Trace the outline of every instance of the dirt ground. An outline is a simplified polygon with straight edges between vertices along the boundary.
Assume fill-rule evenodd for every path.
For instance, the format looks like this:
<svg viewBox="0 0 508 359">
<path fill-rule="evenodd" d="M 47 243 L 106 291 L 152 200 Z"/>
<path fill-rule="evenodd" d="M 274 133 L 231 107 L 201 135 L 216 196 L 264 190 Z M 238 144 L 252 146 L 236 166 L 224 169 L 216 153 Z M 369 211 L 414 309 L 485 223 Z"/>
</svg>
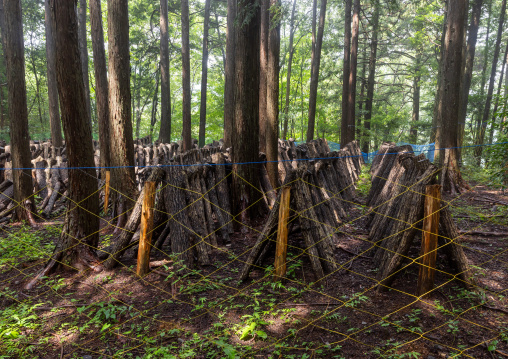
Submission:
<svg viewBox="0 0 508 359">
<path fill-rule="evenodd" d="M 377 292 L 376 269 L 369 255 L 373 244 L 367 240 L 368 215 L 361 198 L 348 211 L 349 221 L 335 238 L 335 261 L 342 267 L 317 282 L 304 249 L 305 245 L 299 231 L 291 231 L 288 240 L 288 275 L 282 282 L 273 282 L 273 254 L 252 272 L 248 281 L 241 283 L 238 278 L 249 250 L 255 244 L 256 232 L 235 233 L 230 243 L 221 243 L 212 251 L 213 265 L 175 272 L 168 246 L 152 253 L 151 267 L 156 270 L 142 279 L 135 275 L 136 246 L 127 252 L 121 265 L 114 270 L 97 273 L 62 272 L 40 281 L 32 291 L 23 290 L 23 285 L 39 271 L 46 260 L 25 261 L 22 256 L 11 264 L 0 267 L 0 358 L 355 358 L 508 358 L 508 235 L 507 196 L 483 186 L 472 186 L 472 190 L 455 198 L 447 198 L 459 230 L 465 233 L 459 240 L 475 273 L 476 286 L 469 288 L 451 273 L 447 258 L 438 251 L 436 288 L 425 300 L 415 296 L 419 265 L 407 259 L 389 290 Z M 419 257 L 419 236 L 408 255 L 412 258 Z M 19 223 L 3 226 L 3 235 L 20 227 Z M 49 228 L 42 226 L 32 234 L 41 235 Z M 112 232 L 106 228 L 101 234 L 106 240 Z M 261 231 L 261 220 L 255 228 Z M 55 239 L 50 232 L 47 241 Z"/>
</svg>

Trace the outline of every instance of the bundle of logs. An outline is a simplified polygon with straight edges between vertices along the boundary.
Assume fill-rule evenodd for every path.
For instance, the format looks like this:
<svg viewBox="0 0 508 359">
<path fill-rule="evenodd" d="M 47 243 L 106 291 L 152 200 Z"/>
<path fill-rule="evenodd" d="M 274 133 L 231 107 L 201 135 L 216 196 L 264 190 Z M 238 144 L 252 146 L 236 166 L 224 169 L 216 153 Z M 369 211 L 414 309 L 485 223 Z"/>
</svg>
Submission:
<svg viewBox="0 0 508 359">
<path fill-rule="evenodd" d="M 423 153 L 416 157 L 410 146 L 397 146 L 393 143 L 384 143 L 373 161 L 371 169 L 372 185 L 367 200 L 367 205 L 371 207 L 372 213 L 370 224 L 369 240 L 375 244 L 374 261 L 379 267 L 377 278 L 380 284 L 377 290 L 384 290 L 392 284 L 395 278 L 395 274 L 402 265 L 417 235 L 423 233 L 424 207 L 426 186 L 436 183 L 438 168 L 427 160 Z M 470 283 L 471 273 L 463 249 L 458 240 L 460 236 L 450 212 L 449 206 L 443 203 L 439 212 L 439 248 L 447 255 L 453 271 L 466 283 Z"/>
</svg>

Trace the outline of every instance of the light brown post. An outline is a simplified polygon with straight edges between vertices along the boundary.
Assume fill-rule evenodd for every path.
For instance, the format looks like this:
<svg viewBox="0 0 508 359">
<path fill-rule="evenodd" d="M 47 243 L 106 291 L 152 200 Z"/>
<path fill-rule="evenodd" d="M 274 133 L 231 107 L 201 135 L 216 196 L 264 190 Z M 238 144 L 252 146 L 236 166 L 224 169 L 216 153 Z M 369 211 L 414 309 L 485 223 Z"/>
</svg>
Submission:
<svg viewBox="0 0 508 359">
<path fill-rule="evenodd" d="M 104 215 L 107 215 L 109 202 L 110 183 L 110 171 L 106 171 L 106 177 L 105 190 L 104 209 Z"/>
<path fill-rule="evenodd" d="M 286 273 L 286 261 L 287 249 L 288 227 L 287 225 L 289 216 L 290 192 L 291 187 L 286 185 L 282 190 L 280 201 L 279 216 L 277 238 L 276 246 L 275 267 L 275 271 L 274 280 L 276 281 L 281 279 Z"/>
<path fill-rule="evenodd" d="M 146 275 L 149 271 L 149 266 L 151 243 L 153 224 L 153 210 L 155 199 L 155 194 L 156 182 L 145 182 L 144 195 L 142 206 L 140 236 L 137 264 L 137 275 L 142 276 Z"/>
<path fill-rule="evenodd" d="M 420 265 L 417 290 L 417 295 L 420 296 L 424 295 L 429 292 L 434 288 L 434 278 L 438 241 L 439 215 L 441 203 L 441 185 L 430 185 L 426 187 L 426 196 L 425 201 L 423 229 Z"/>
</svg>

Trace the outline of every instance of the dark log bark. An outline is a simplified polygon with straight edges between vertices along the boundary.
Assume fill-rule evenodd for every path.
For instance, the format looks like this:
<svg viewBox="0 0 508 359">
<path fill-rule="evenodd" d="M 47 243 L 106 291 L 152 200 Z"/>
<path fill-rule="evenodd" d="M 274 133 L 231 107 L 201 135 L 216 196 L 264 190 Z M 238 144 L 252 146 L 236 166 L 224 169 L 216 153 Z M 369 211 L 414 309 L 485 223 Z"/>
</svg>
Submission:
<svg viewBox="0 0 508 359">
<path fill-rule="evenodd" d="M 145 194 L 145 189 L 143 188 L 134 206 L 126 224 L 119 236 L 115 239 L 112 251 L 108 259 L 104 262 L 104 266 L 108 269 L 112 269 L 119 263 L 122 256 L 128 248 L 134 234 L 139 226 L 141 219 L 141 215 L 142 205 Z M 161 181 L 164 175 L 164 171 L 159 168 L 154 168 L 147 181 L 158 183 Z"/>
<path fill-rule="evenodd" d="M 268 44 L 270 28 L 269 19 L 269 14 L 270 0 L 260 0 L 260 41 L 259 46 L 260 50 L 259 73 L 259 151 L 265 153 L 266 153 L 266 141 L 267 111 L 267 96 L 268 86 L 267 82 L 268 70 Z"/>
</svg>

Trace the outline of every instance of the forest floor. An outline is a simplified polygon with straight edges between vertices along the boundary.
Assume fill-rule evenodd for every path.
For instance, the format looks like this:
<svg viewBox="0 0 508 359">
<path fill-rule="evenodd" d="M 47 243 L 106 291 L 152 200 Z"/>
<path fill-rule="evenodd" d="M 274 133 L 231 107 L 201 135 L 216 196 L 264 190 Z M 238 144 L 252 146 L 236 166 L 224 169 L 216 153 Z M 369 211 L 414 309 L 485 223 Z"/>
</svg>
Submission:
<svg viewBox="0 0 508 359">
<path fill-rule="evenodd" d="M 389 291 L 376 293 L 376 268 L 368 255 L 373 243 L 368 241 L 366 209 L 363 204 L 366 183 L 359 183 L 357 203 L 348 210 L 349 221 L 336 239 L 335 261 L 342 267 L 316 283 L 308 258 L 301 249 L 306 246 L 298 231 L 289 235 L 287 277 L 280 282 L 273 282 L 273 254 L 242 284 L 238 278 L 249 250 L 255 243 L 256 233 L 235 233 L 230 243 L 221 243 L 212 253 L 212 265 L 178 273 L 172 271 L 173 262 L 168 248 L 152 253 L 151 266 L 157 269 L 142 279 L 135 275 L 136 255 L 134 248 L 126 253 L 121 266 L 111 271 L 92 273 L 61 272 L 44 279 L 31 291 L 23 290 L 23 285 L 37 273 L 50 255 L 61 224 L 58 220 L 46 223 L 36 230 L 21 224 L 3 225 L 0 237 L 0 358 L 359 358 L 508 358 L 508 209 L 508 195 L 487 185 L 469 180 L 472 190 L 452 199 L 452 212 L 460 231 L 476 231 L 459 239 L 473 268 L 478 287 L 468 289 L 449 272 L 447 260 L 438 250 L 436 288 L 427 299 L 420 299 L 414 295 L 418 276 L 418 265 L 408 260 Z M 407 256 L 417 258 L 420 250 L 418 239 Z M 107 246 L 112 234 L 107 228 L 102 232 L 103 246 Z M 263 228 L 260 220 L 257 229 Z"/>
</svg>

